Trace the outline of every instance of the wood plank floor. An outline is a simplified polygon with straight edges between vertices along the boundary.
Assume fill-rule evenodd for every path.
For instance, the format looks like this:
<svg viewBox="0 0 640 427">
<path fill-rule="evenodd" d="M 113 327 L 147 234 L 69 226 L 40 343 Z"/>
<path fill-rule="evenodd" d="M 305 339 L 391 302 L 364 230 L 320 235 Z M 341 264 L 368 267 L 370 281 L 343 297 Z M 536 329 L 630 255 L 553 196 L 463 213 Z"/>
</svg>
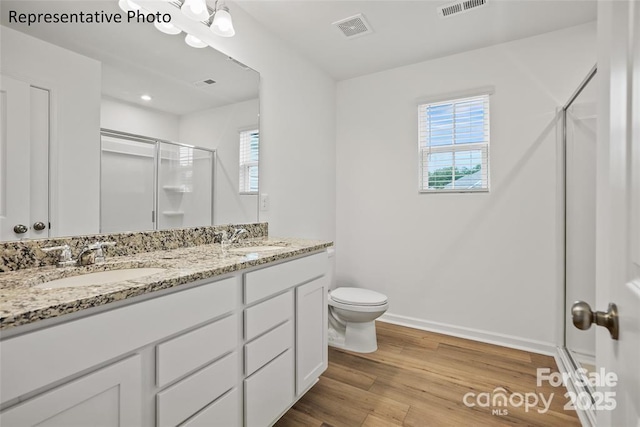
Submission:
<svg viewBox="0 0 640 427">
<path fill-rule="evenodd" d="M 378 351 L 370 354 L 358 354 L 329 348 L 329 366 L 316 385 L 279 420 L 275 427 L 308 427 L 449 426 L 506 426 L 519 425 L 551 427 L 556 426 L 581 426 L 574 410 L 564 410 L 566 388 L 552 387 L 545 381 L 540 388 L 536 386 L 536 368 L 550 368 L 552 373 L 559 371 L 552 357 L 522 351 L 384 323 L 377 321 Z M 499 386 L 515 405 L 480 406 L 468 407 L 462 402 L 466 393 L 493 395 L 500 394 Z M 527 411 L 518 396 L 525 393 L 542 394 L 546 400 L 552 399 L 548 411 L 542 413 L 544 405 L 541 401 Z M 492 409 L 501 409 L 503 414 L 492 414 Z M 476 402 L 476 398 L 470 397 L 467 402 Z M 530 394 L 529 401 L 534 404 L 534 397 Z"/>
</svg>

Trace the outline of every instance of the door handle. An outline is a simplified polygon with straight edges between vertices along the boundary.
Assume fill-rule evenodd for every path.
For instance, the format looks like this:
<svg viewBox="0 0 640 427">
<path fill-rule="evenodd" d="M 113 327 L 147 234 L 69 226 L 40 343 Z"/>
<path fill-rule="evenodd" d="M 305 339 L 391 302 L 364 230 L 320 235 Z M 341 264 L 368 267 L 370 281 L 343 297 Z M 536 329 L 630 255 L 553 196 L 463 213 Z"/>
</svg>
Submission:
<svg viewBox="0 0 640 427">
<path fill-rule="evenodd" d="M 588 330 L 594 322 L 597 326 L 603 326 L 609 330 L 612 339 L 618 340 L 619 336 L 619 326 L 617 306 L 613 303 L 609 304 L 607 312 L 598 311 L 593 312 L 589 304 L 583 301 L 576 301 L 571 307 L 572 320 L 575 327 L 582 330 Z"/>
<path fill-rule="evenodd" d="M 19 234 L 23 234 L 27 232 L 28 231 L 28 227 L 22 224 L 17 224 L 19 225 L 15 225 L 13 229 L 14 233 Z"/>
<path fill-rule="evenodd" d="M 40 221 L 39 222 L 35 222 L 33 225 L 33 229 L 37 231 L 41 231 L 45 229 L 46 227 L 45 223 L 44 223 Z"/>
</svg>

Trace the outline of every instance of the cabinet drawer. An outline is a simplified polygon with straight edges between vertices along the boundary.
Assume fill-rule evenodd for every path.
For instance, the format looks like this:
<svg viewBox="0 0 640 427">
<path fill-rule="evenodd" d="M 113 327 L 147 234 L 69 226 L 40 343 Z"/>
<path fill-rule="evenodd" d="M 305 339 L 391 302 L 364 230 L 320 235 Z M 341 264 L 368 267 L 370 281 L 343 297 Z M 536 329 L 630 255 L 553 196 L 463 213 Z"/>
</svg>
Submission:
<svg viewBox="0 0 640 427">
<path fill-rule="evenodd" d="M 325 251 L 317 254 L 308 256 L 273 266 L 247 273 L 244 276 L 245 284 L 244 295 L 245 303 L 249 304 L 279 292 L 323 275 L 326 273 L 328 266 L 328 257 Z"/>
<path fill-rule="evenodd" d="M 236 348 L 238 341 L 238 318 L 235 314 L 199 328 L 161 344 L 156 347 L 157 386 L 161 387 L 228 352 Z"/>
<path fill-rule="evenodd" d="M 157 426 L 175 426 L 189 418 L 227 391 L 234 387 L 238 378 L 238 356 L 235 352 L 204 368 L 165 390 L 157 394 Z"/>
<path fill-rule="evenodd" d="M 293 293 L 289 292 L 263 302 L 255 306 L 246 309 L 244 314 L 245 318 L 245 339 L 249 341 L 277 325 L 293 317 Z"/>
<path fill-rule="evenodd" d="M 245 358 L 245 375 L 250 375 L 280 354 L 293 345 L 293 326 L 291 320 L 287 322 L 252 342 L 245 345 L 244 360 Z"/>
<path fill-rule="evenodd" d="M 227 279 L 144 301 L 4 340 L 0 343 L 0 370 L 2 377 L 0 384 L 0 396 L 4 402 L 77 373 L 186 329 L 206 322 L 236 308 L 239 282 L 237 277 Z M 82 346 L 82 351 L 78 351 L 79 342 Z"/>
<path fill-rule="evenodd" d="M 291 404 L 294 398 L 294 377 L 293 350 L 290 349 L 267 365 L 263 369 L 244 381 L 245 405 L 245 427 L 262 427 L 271 425 Z"/>
<path fill-rule="evenodd" d="M 240 427 L 242 424 L 241 419 L 240 394 L 237 388 L 235 388 L 208 406 L 198 414 L 186 422 L 180 425 L 180 427 Z"/>
</svg>

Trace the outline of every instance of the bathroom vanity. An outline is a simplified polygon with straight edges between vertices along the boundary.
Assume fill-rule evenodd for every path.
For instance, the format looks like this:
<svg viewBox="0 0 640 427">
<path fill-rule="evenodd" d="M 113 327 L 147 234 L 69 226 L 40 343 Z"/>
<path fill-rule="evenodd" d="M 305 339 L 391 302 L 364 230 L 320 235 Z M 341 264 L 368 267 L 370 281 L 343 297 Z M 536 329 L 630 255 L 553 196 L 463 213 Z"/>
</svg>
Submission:
<svg viewBox="0 0 640 427">
<path fill-rule="evenodd" d="M 0 345 L 1 401 L 0 426 L 61 425 L 122 426 L 270 426 L 311 387 L 327 366 L 327 298 L 329 262 L 326 249 L 332 243 L 300 240 L 281 240 L 270 250 L 266 241 L 256 243 L 261 251 L 253 253 L 250 247 L 222 253 L 218 243 L 114 258 L 106 264 L 120 262 L 120 266 L 160 266 L 164 272 L 126 282 L 76 289 L 31 290 L 33 284 L 66 269 L 34 268 L 0 274 L 4 320 L 11 306 L 8 300 L 19 292 L 16 276 L 30 289 L 22 289 L 21 298 L 50 301 L 51 309 L 41 308 L 32 312 L 34 318 L 21 314 L 4 323 Z M 77 294 L 77 312 L 69 309 L 73 293 Z M 55 313 L 58 307 L 66 314 Z"/>
</svg>

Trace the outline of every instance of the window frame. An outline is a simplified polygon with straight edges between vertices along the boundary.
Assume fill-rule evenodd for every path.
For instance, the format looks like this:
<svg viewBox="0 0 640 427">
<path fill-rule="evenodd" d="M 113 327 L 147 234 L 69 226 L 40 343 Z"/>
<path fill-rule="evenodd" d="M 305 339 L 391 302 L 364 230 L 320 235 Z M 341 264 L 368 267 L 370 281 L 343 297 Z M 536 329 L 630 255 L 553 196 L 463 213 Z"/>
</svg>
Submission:
<svg viewBox="0 0 640 427">
<path fill-rule="evenodd" d="M 418 158 L 418 193 L 423 194 L 464 193 L 489 193 L 491 188 L 490 169 L 491 114 L 491 96 L 494 92 L 494 87 L 484 87 L 481 88 L 423 98 L 417 100 L 417 116 L 418 122 L 417 126 Z M 421 110 L 427 105 L 454 103 L 471 98 L 482 97 L 487 96 L 488 113 L 486 112 L 486 129 L 487 135 L 486 142 L 443 145 L 431 146 L 423 147 L 421 137 L 421 123 L 422 115 Z M 423 166 L 428 169 L 428 163 L 425 163 L 424 157 L 434 153 L 450 153 L 454 154 L 459 151 L 473 151 L 481 149 L 483 158 L 487 158 L 485 163 L 484 160 L 482 166 L 486 167 L 486 187 L 478 188 L 453 188 L 447 189 L 423 188 L 424 176 L 423 177 L 424 170 Z"/>
<path fill-rule="evenodd" d="M 258 180 L 258 189 L 254 191 L 247 191 L 242 189 L 240 185 L 244 182 L 249 184 L 250 180 L 250 170 L 254 167 L 258 168 L 258 177 L 259 175 L 259 146 L 260 130 L 257 125 L 238 129 L 238 144 L 239 142 L 238 151 L 239 159 L 238 164 L 239 168 L 238 195 L 255 195 L 259 194 L 259 177 Z M 242 160 L 243 142 L 242 138 L 245 133 L 252 134 L 254 133 L 258 135 L 258 160 L 243 162 Z"/>
</svg>

